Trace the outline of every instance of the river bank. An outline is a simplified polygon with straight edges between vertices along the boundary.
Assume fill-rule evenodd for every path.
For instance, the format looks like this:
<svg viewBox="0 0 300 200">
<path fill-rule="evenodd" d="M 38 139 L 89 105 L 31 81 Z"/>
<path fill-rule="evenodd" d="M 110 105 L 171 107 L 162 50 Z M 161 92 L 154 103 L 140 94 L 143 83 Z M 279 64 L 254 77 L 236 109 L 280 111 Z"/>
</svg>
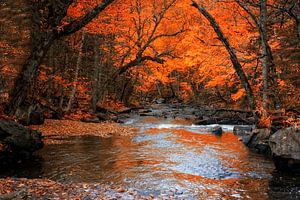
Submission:
<svg viewBox="0 0 300 200">
<path fill-rule="evenodd" d="M 41 131 L 45 144 L 51 144 L 61 142 L 63 142 L 62 138 L 73 136 L 90 136 L 105 137 L 103 138 L 114 136 L 130 136 L 135 132 L 134 128 L 123 126 L 117 123 L 113 122 L 107 122 L 91 123 L 83 122 L 76 120 L 60 120 L 46 119 L 43 125 L 31 125 L 30 128 L 34 130 L 38 130 Z"/>
</svg>

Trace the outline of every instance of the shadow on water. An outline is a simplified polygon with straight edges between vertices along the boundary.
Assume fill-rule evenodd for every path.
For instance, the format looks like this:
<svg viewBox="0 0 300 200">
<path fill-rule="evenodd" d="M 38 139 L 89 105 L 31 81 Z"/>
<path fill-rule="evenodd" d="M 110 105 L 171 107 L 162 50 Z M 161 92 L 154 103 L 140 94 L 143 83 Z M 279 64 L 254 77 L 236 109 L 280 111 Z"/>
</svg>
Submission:
<svg viewBox="0 0 300 200">
<path fill-rule="evenodd" d="M 161 194 L 170 190 L 176 191 L 177 195 L 183 198 L 220 199 L 238 199 L 242 198 L 259 199 L 300 199 L 299 178 L 275 173 L 272 161 L 249 151 L 230 130 L 230 126 L 223 126 L 225 131 L 220 137 L 209 133 L 207 127 L 192 125 L 190 121 L 182 120 L 161 119 L 153 117 L 137 118 L 130 119 L 127 125 L 139 128 L 140 132 L 133 136 L 125 137 L 100 138 L 96 137 L 73 137 L 67 138 L 68 143 L 45 146 L 38 154 L 43 159 L 37 159 L 33 162 L 25 163 L 17 167 L 1 169 L 0 176 L 9 176 L 33 178 L 48 178 L 62 182 L 91 182 L 106 183 L 111 182 L 139 190 L 143 194 Z"/>
<path fill-rule="evenodd" d="M 272 177 L 269 181 L 269 198 L 272 199 L 280 199 L 293 200 L 300 199 L 300 174 L 293 174 L 283 173 L 275 171 L 272 172 Z"/>
<path fill-rule="evenodd" d="M 24 160 L 21 162 L 16 162 L 9 164 L 1 164 L 0 167 L 0 178 L 11 177 L 30 178 L 39 178 L 42 173 L 43 169 L 43 158 L 40 156 L 35 156 L 28 160 Z"/>
</svg>

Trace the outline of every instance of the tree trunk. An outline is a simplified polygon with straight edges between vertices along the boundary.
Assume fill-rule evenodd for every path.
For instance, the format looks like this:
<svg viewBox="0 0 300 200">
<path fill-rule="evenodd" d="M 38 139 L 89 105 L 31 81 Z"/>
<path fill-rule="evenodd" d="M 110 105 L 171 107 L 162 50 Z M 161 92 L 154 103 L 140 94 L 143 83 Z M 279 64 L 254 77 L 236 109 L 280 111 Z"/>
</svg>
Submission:
<svg viewBox="0 0 300 200">
<path fill-rule="evenodd" d="M 295 19 L 296 24 L 296 28 L 298 40 L 300 43 L 300 8 L 299 1 L 296 0 L 294 3 L 293 8 L 290 12 L 292 13 L 288 13 Z"/>
<path fill-rule="evenodd" d="M 40 40 L 41 42 L 36 44 L 36 45 L 33 49 L 31 55 L 27 60 L 23 67 L 23 70 L 19 75 L 16 82 L 15 87 L 11 95 L 12 97 L 7 109 L 7 114 L 14 115 L 19 106 L 23 103 L 27 95 L 32 84 L 36 78 L 36 77 L 38 73 L 38 68 L 47 52 L 50 46 L 53 42 L 56 39 L 54 34 L 50 33 L 48 34 L 44 34 L 44 36 L 42 36 Z"/>
<path fill-rule="evenodd" d="M 275 109 L 280 109 L 281 105 L 281 101 L 279 95 L 278 77 L 276 70 L 276 66 L 274 62 L 273 54 L 271 48 L 267 41 L 267 49 L 268 61 L 269 69 L 271 74 L 270 79 L 272 81 L 271 86 L 272 84 L 272 97 L 273 95 L 272 101 L 273 99 Z"/>
<path fill-rule="evenodd" d="M 262 96 L 263 102 L 263 108 L 266 110 L 270 109 L 269 108 L 269 100 L 268 96 L 269 92 L 269 67 L 268 63 L 267 44 L 267 29 L 266 25 L 267 19 L 267 11 L 266 0 L 260 0 L 260 22 L 261 35 L 260 33 L 262 48 L 262 70 L 263 88 L 263 92 Z"/>
<path fill-rule="evenodd" d="M 58 108 L 59 110 L 63 110 L 64 96 L 65 96 L 64 93 L 64 88 L 61 84 L 60 86 L 60 90 L 59 88 L 61 94 L 59 99 L 59 103 Z"/>
<path fill-rule="evenodd" d="M 164 98 L 162 96 L 162 92 L 160 86 L 158 81 L 158 83 L 156 82 L 155 84 L 158 94 L 160 98 Z"/>
<path fill-rule="evenodd" d="M 297 34 L 299 42 L 300 42 L 300 14 L 298 18 L 297 16 L 296 24 L 297 22 Z"/>
<path fill-rule="evenodd" d="M 126 91 L 128 86 L 131 81 L 132 78 L 127 78 L 129 79 L 125 78 L 125 82 L 123 86 L 120 98 L 121 103 L 122 102 L 126 102 L 127 104 L 126 99 L 129 99 L 127 98 L 126 97 Z"/>
<path fill-rule="evenodd" d="M 262 43 L 263 50 L 265 54 L 266 55 L 262 55 L 262 60 L 265 59 L 267 60 L 262 61 L 264 67 L 265 66 L 270 69 L 268 71 L 270 72 L 268 76 L 269 80 L 267 81 L 270 81 L 268 90 L 269 90 L 268 94 L 270 95 L 270 87 L 272 84 L 272 94 L 273 98 L 272 99 L 274 103 L 274 108 L 279 109 L 281 105 L 281 102 L 279 97 L 278 84 L 278 80 L 276 70 L 276 64 L 275 66 L 272 50 L 270 46 L 269 45 L 267 38 L 267 31 L 266 27 L 267 19 L 267 10 L 264 11 L 263 16 L 259 16 L 262 18 L 260 19 L 265 18 L 265 23 L 261 23 L 261 19 L 259 22 L 255 14 L 249 9 L 247 5 L 243 3 L 238 0 L 235 1 L 249 14 L 249 15 L 255 24 L 257 29 L 258 29 L 259 33 Z"/>
<path fill-rule="evenodd" d="M 100 90 L 101 78 L 101 67 L 99 53 L 100 55 L 99 48 L 99 38 L 96 34 L 95 38 L 94 49 L 94 71 L 95 69 L 93 76 L 92 94 L 92 100 L 91 104 L 93 111 L 96 111 L 96 105 L 99 99 Z"/>
<path fill-rule="evenodd" d="M 73 83 L 74 82 L 71 93 L 70 94 L 69 100 L 65 112 L 69 112 L 72 107 L 77 89 L 77 85 L 79 73 L 79 71 L 82 59 L 82 54 L 84 42 L 85 37 L 85 33 L 83 30 L 82 35 L 81 42 L 79 48 L 78 56 L 76 66 L 74 77 Z"/>
<path fill-rule="evenodd" d="M 218 36 L 219 39 L 221 40 L 230 56 L 230 59 L 244 89 L 245 89 L 249 104 L 250 108 L 255 111 L 256 107 L 256 106 L 252 89 L 248 81 L 248 79 L 240 63 L 239 62 L 237 57 L 234 51 L 229 42 L 224 35 L 220 27 L 216 21 L 210 13 L 202 6 L 198 4 L 193 0 L 192 0 L 193 4 L 191 5 L 193 6 L 198 9 L 198 10 L 210 23 L 214 30 Z"/>
<path fill-rule="evenodd" d="M 49 10 L 49 16 L 42 16 L 48 19 L 47 24 L 50 28 L 44 32 L 42 34 L 38 39 L 34 38 L 35 45 L 31 53 L 31 55 L 27 60 L 23 66 L 22 74 L 20 73 L 15 85 L 13 92 L 11 94 L 11 100 L 7 108 L 6 112 L 11 115 L 14 115 L 19 106 L 23 103 L 27 96 L 29 90 L 33 82 L 34 82 L 40 65 L 49 48 L 56 39 L 65 36 L 73 34 L 81 29 L 92 20 L 109 5 L 115 1 L 113 0 L 106 0 L 99 4 L 92 10 L 84 15 L 83 17 L 73 21 L 68 24 L 64 25 L 64 26 L 60 24 L 63 18 L 67 15 L 67 11 L 69 7 L 73 2 L 72 0 L 68 1 L 63 1 L 53 2 L 49 4 L 47 3 L 44 7 L 40 8 L 38 6 L 35 8 L 34 20 L 39 22 L 41 21 L 41 15 L 48 13 L 47 11 L 42 13 L 43 9 Z M 36 3 L 36 6 L 41 4 Z M 52 15 L 54 17 L 48 17 Z M 45 2 L 41 2 L 42 4 Z"/>
</svg>

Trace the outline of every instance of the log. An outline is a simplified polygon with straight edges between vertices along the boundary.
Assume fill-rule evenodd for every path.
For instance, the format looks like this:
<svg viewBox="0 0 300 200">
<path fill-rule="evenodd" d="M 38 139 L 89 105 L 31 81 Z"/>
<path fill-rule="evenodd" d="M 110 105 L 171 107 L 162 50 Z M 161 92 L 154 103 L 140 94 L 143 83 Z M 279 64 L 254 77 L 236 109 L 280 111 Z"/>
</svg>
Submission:
<svg viewBox="0 0 300 200">
<path fill-rule="evenodd" d="M 210 118 L 197 120 L 194 123 L 194 124 L 199 125 L 204 125 L 217 124 L 221 124 L 230 125 L 228 124 L 235 125 L 250 125 L 254 124 L 254 120 L 249 119 L 233 118 L 215 117 Z"/>
<path fill-rule="evenodd" d="M 240 113 L 253 114 L 253 112 L 248 110 L 234 109 L 220 108 L 219 109 L 215 109 L 214 111 L 214 115 L 215 114 L 219 112 L 227 112 Z"/>
</svg>

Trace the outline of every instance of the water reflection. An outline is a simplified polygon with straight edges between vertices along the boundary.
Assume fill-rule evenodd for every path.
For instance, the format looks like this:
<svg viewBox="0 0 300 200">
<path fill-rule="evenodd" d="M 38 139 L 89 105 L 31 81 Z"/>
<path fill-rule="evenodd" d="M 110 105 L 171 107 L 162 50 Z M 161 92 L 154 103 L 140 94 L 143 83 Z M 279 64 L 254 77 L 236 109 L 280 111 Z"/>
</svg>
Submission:
<svg viewBox="0 0 300 200">
<path fill-rule="evenodd" d="M 140 133 L 130 137 L 115 137 L 106 139 L 95 137 L 78 137 L 68 138 L 71 143 L 47 146 L 38 153 L 44 159 L 20 169 L 1 170 L 1 175 L 17 176 L 34 178 L 39 177 L 44 177 L 59 181 L 72 182 L 97 182 L 104 183 L 111 182 L 137 189 L 143 194 L 160 194 L 173 189 L 183 198 L 218 199 L 264 199 L 282 197 L 288 199 L 299 198 L 299 178 L 294 179 L 290 182 L 273 173 L 274 167 L 271 161 L 259 155 L 252 153 L 230 132 L 226 132 L 220 137 L 209 133 L 204 129 L 196 128 L 187 121 L 150 118 L 135 119 L 132 125 L 140 128 Z M 285 185 L 292 182 L 293 184 Z"/>
</svg>

